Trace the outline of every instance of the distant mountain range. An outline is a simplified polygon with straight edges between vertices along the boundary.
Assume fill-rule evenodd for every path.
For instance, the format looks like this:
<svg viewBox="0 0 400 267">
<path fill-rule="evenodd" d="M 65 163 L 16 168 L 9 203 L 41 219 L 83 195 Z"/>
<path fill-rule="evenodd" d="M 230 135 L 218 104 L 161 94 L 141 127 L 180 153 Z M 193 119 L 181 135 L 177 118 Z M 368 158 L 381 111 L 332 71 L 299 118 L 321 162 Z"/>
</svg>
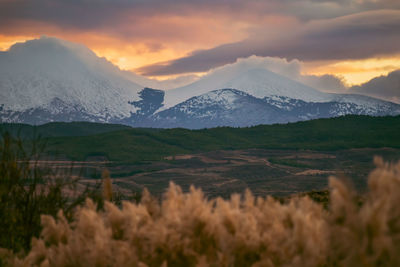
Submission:
<svg viewBox="0 0 400 267">
<path fill-rule="evenodd" d="M 248 126 L 262 124 L 282 123 L 321 118 L 333 117 L 350 114 L 379 116 L 400 114 L 400 105 L 371 97 L 355 94 L 331 94 L 322 92 L 265 69 L 239 66 L 234 64 L 219 68 L 194 83 L 178 88 L 164 91 L 148 88 L 144 84 L 157 84 L 143 77 L 121 70 L 103 58 L 98 57 L 86 47 L 54 38 L 42 37 L 42 38 L 14 45 L 9 51 L 0 53 L 0 121 L 34 124 L 41 124 L 54 121 L 83 121 L 117 123 L 140 127 L 171 128 L 175 127 L 198 128 L 221 126 Z"/>
</svg>

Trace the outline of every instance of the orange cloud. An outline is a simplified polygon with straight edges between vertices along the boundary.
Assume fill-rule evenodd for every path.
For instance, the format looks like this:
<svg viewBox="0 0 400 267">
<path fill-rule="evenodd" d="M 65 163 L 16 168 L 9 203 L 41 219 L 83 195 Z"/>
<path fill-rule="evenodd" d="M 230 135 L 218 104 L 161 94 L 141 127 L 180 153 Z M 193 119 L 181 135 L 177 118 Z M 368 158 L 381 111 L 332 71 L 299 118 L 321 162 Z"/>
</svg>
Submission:
<svg viewBox="0 0 400 267">
<path fill-rule="evenodd" d="M 128 14 L 122 14 L 126 18 L 118 25 L 118 33 L 112 34 L 112 25 L 103 27 L 102 31 L 79 30 L 71 28 L 63 28 L 55 25 L 51 26 L 41 23 L 27 23 L 19 22 L 11 26 L 7 34 L 0 35 L 0 50 L 6 50 L 14 43 L 38 37 L 43 34 L 83 44 L 89 47 L 99 56 L 106 58 L 123 69 L 135 69 L 142 66 L 162 61 L 167 61 L 184 56 L 195 50 L 207 49 L 223 43 L 241 40 L 247 36 L 246 30 L 251 25 L 240 20 L 236 21 L 227 16 L 223 16 L 200 14 L 192 16 L 163 15 L 137 18 L 133 16 L 129 18 Z M 35 32 L 34 35 L 24 33 Z"/>
<path fill-rule="evenodd" d="M 349 60 L 321 62 L 310 62 L 304 64 L 304 74 L 318 75 L 322 75 L 327 73 L 335 75 L 341 77 L 343 77 L 348 85 L 358 85 L 364 83 L 377 76 L 386 75 L 391 72 L 395 70 L 400 69 L 400 55 L 394 55 L 390 57 L 373 58 L 369 58 L 361 60 Z"/>
<path fill-rule="evenodd" d="M 30 20 L 23 20 L 15 22 L 0 35 L 0 50 L 6 50 L 14 43 L 38 37 L 43 34 L 53 36 L 75 42 L 84 44 L 94 51 L 98 56 L 104 57 L 122 69 L 131 70 L 156 63 L 170 61 L 190 55 L 194 51 L 208 49 L 223 44 L 239 42 L 251 36 L 260 35 L 259 25 L 267 25 L 263 29 L 262 36 L 266 36 L 264 46 L 276 35 L 287 34 L 286 30 L 299 23 L 297 19 L 289 16 L 273 14 L 263 16 L 244 12 L 235 16 L 226 11 L 217 13 L 210 10 L 201 10 L 196 14 L 162 14 L 138 17 L 134 14 L 130 15 L 132 11 L 128 9 L 121 14 L 122 19 L 118 22 L 118 31 L 112 30 L 116 25 L 103 25 L 96 29 L 79 29 Z M 305 63 L 305 74 L 313 74 L 317 75 L 332 74 L 343 77 L 350 85 L 359 84 L 379 75 L 383 75 L 400 67 L 400 55 L 384 58 L 385 59 L 370 58 L 359 60 L 323 61 L 309 62 Z M 179 73 L 174 75 L 155 77 L 164 79 L 179 76 Z"/>
<path fill-rule="evenodd" d="M 0 51 L 5 51 L 14 44 L 19 42 L 23 42 L 27 40 L 35 38 L 37 36 L 8 36 L 0 35 Z"/>
</svg>

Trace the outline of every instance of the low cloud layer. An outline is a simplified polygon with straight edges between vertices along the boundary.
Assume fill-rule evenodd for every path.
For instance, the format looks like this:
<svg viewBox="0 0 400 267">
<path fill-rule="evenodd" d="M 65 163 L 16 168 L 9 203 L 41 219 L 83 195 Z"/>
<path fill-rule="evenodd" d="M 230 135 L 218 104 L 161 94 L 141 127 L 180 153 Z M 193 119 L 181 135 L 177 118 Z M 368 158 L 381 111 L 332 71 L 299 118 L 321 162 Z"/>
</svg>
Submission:
<svg viewBox="0 0 400 267">
<path fill-rule="evenodd" d="M 376 77 L 361 85 L 348 88 L 343 78 L 332 75 L 309 75 L 303 74 L 304 68 L 304 63 L 298 60 L 289 60 L 280 58 L 264 57 L 252 56 L 247 58 L 240 58 L 234 63 L 228 66 L 240 65 L 241 69 L 264 68 L 314 88 L 321 91 L 331 93 L 350 93 L 366 95 L 382 99 L 400 104 L 400 69 L 392 72 L 387 75 Z M 211 70 L 210 73 L 211 73 L 215 70 Z"/>
<path fill-rule="evenodd" d="M 359 86 L 354 86 L 350 88 L 349 92 L 367 95 L 398 103 L 400 104 L 400 70 L 397 70 L 390 73 L 386 76 L 377 77 L 371 80 L 370 81 Z"/>
<path fill-rule="evenodd" d="M 251 55 L 298 59 L 304 62 L 314 62 L 339 61 L 355 59 L 370 59 L 378 56 L 391 57 L 400 51 L 400 33 L 400 1 L 396 0 L 244 0 L 112 0 L 0 0 L 0 49 L 4 50 L 17 41 L 22 41 L 47 35 L 85 44 L 96 52 L 99 56 L 103 56 L 125 70 L 135 69 L 142 74 L 149 76 L 175 76 L 187 73 L 206 72 L 213 68 L 234 62 L 239 58 L 245 58 Z"/>
<path fill-rule="evenodd" d="M 266 69 L 273 72 L 307 85 L 321 91 L 335 93 L 342 93 L 346 91 L 346 87 L 344 83 L 340 78 L 333 75 L 324 75 L 320 76 L 314 75 L 306 75 L 302 74 L 303 70 L 303 63 L 298 60 L 288 60 L 281 58 L 266 57 L 250 56 L 252 57 L 238 59 L 235 63 L 216 68 L 208 72 L 209 75 L 222 68 L 237 68 L 242 70 L 243 72 L 252 69 Z"/>
<path fill-rule="evenodd" d="M 325 20 L 313 21 L 301 26 L 282 32 L 271 34 L 263 34 L 263 28 L 256 29 L 253 35 L 243 41 L 223 45 L 207 50 L 197 51 L 186 57 L 167 62 L 143 67 L 137 70 L 144 75 L 167 75 L 191 72 L 202 72 L 218 66 L 234 62 L 238 57 L 247 57 L 253 55 L 262 56 L 283 57 L 291 59 L 298 59 L 303 61 L 324 60 L 360 59 L 400 52 L 400 11 L 388 10 L 380 10 Z"/>
</svg>

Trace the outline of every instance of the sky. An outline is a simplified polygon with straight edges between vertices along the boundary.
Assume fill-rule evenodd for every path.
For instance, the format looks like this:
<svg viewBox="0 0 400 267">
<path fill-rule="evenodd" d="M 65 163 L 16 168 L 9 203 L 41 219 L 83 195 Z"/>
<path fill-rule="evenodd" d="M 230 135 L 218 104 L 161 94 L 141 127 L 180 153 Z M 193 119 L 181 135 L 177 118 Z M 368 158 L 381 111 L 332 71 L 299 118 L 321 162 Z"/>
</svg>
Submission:
<svg viewBox="0 0 400 267">
<path fill-rule="evenodd" d="M 235 62 L 239 58 L 254 56 L 270 58 L 281 58 L 302 63 L 301 73 L 308 76 L 335 75 L 347 85 L 357 85 L 368 81 L 376 76 L 385 75 L 400 68 L 400 0 L 394 0 L 136 0 L 0 0 L 0 50 L 7 50 L 12 44 L 46 35 L 84 44 L 94 51 L 97 55 L 106 58 L 124 70 L 130 70 L 149 77 L 160 79 L 166 79 L 194 74 L 200 75 L 214 68 Z"/>
</svg>

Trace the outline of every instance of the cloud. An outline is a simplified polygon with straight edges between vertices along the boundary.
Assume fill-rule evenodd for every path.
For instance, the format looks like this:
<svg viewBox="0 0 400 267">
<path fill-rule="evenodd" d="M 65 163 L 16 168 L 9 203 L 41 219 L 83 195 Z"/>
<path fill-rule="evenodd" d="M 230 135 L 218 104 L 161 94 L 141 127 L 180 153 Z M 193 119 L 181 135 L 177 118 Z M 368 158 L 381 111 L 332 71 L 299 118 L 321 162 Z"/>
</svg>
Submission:
<svg viewBox="0 0 400 267">
<path fill-rule="evenodd" d="M 194 52 L 187 56 L 172 61 L 149 65 L 136 70 L 145 75 L 167 75 L 192 72 L 202 72 L 226 64 L 235 62 L 237 58 L 255 55 L 260 56 L 283 57 L 291 59 L 298 59 L 303 61 L 353 59 L 360 59 L 400 52 L 400 11 L 394 10 L 379 10 L 330 19 L 312 21 L 294 28 L 291 30 L 274 32 L 273 34 L 265 34 L 262 27 L 258 28 L 250 37 L 243 41 L 222 45 L 211 49 Z"/>
<path fill-rule="evenodd" d="M 304 75 L 300 77 L 299 81 L 309 86 L 317 89 L 324 92 L 333 93 L 345 93 L 347 89 L 346 85 L 343 79 L 334 75 L 325 74 L 320 76 L 316 75 Z"/>
<path fill-rule="evenodd" d="M 47 0 L 0 0 L 0 41 L 11 36 L 17 41 L 23 35 L 25 40 L 45 34 L 85 44 L 98 53 L 125 69 L 131 69 L 146 66 L 138 69 L 142 73 L 150 76 L 173 75 L 194 72 L 205 72 L 212 68 L 235 62 L 237 58 L 254 55 L 280 57 L 305 61 L 325 59 L 362 58 L 378 54 L 389 54 L 399 49 L 395 44 L 399 42 L 398 24 L 400 1 L 396 0 L 206 0 Z"/>
<path fill-rule="evenodd" d="M 169 0 L 86 0 L 0 0 L 0 12 L 2 20 L 19 19 L 27 19 L 64 25 L 68 25 L 88 28 L 107 25 L 112 22 L 117 22 L 128 17 L 133 18 L 155 16 L 163 14 L 169 14 L 177 16 L 189 16 L 199 12 L 238 15 L 242 18 L 275 14 L 293 16 L 304 20 L 330 18 L 369 10 L 388 9 L 400 8 L 400 3 L 396 0 L 369 0 L 365 1 L 355 0 L 270 0 L 266 1 L 252 0 Z"/>
<path fill-rule="evenodd" d="M 197 81 L 200 77 L 196 75 L 183 75 L 176 77 L 163 80 L 150 79 L 146 77 L 142 76 L 130 71 L 124 71 L 122 72 L 125 78 L 143 86 L 155 89 L 158 89 L 167 90 L 181 87 Z"/>
<path fill-rule="evenodd" d="M 291 17 L 303 21 L 332 18 L 371 10 L 390 9 L 400 9 L 400 2 L 396 0 L 375 0 L 371 1 L 349 0 L 324 1 L 306 0 L 270 0 L 266 1 L 252 0 L 147 0 L 42 0 L 0 0 L 0 33 L 10 33 L 22 30 L 26 35 L 27 25 L 33 26 L 37 29 L 50 25 L 57 28 L 65 30 L 92 31 L 104 33 L 128 39 L 138 36 L 149 34 L 146 30 L 151 25 L 160 26 L 152 28 L 156 35 L 165 31 L 173 35 L 180 32 L 179 28 L 170 30 L 168 23 L 164 28 L 161 23 L 153 24 L 160 18 L 166 22 L 171 18 L 179 18 L 189 21 L 193 17 L 200 16 L 205 23 L 213 21 L 215 25 L 219 25 L 220 20 L 228 20 L 232 23 L 238 22 L 255 26 L 263 23 L 264 19 L 270 16 Z M 275 28 L 281 25 L 269 25 Z M 267 25 L 262 25 L 264 29 Z"/>
<path fill-rule="evenodd" d="M 386 76 L 382 76 L 374 78 L 368 82 L 363 84 L 359 86 L 354 86 L 350 88 L 349 92 L 354 93 L 362 94 L 371 96 L 398 103 L 400 104 L 400 70 L 397 70 L 390 73 Z"/>
<path fill-rule="evenodd" d="M 333 75 L 324 75 L 320 76 L 314 75 L 306 75 L 302 74 L 304 67 L 302 62 L 298 60 L 288 60 L 283 58 L 265 57 L 251 56 L 247 58 L 239 58 L 235 63 L 227 65 L 210 70 L 207 74 L 210 75 L 214 72 L 216 72 L 220 69 L 225 68 L 231 68 L 243 70 L 243 71 L 253 69 L 265 69 L 289 78 L 314 88 L 321 91 L 335 93 L 342 93 L 346 91 L 346 87 L 342 79 Z"/>
</svg>

